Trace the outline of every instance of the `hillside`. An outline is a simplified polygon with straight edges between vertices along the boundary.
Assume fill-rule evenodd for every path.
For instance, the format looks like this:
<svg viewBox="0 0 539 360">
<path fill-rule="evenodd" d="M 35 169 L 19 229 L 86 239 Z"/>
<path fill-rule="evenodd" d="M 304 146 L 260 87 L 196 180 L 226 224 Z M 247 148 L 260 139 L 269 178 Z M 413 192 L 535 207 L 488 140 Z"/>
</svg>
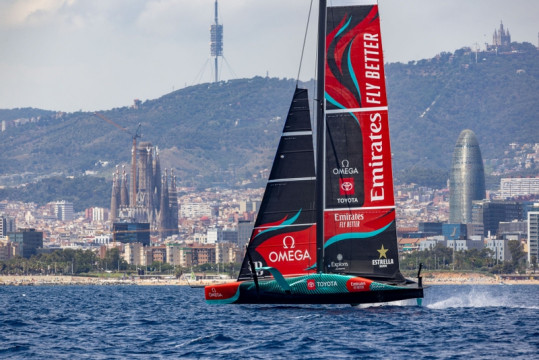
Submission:
<svg viewBox="0 0 539 360">
<path fill-rule="evenodd" d="M 468 49 L 457 50 L 455 54 L 443 53 L 437 58 L 404 64 L 389 64 L 386 68 L 390 120 L 394 163 L 397 169 L 416 167 L 449 169 L 454 146 L 461 131 L 467 128 L 475 131 L 484 159 L 499 158 L 510 142 L 533 143 L 539 140 L 539 54 L 536 48 L 530 44 L 512 44 L 522 52 L 506 54 L 479 53 L 476 64 L 476 55 Z"/>
<path fill-rule="evenodd" d="M 477 64 L 475 54 L 464 48 L 454 53 L 444 53 L 433 59 L 386 65 L 388 96 L 394 166 L 396 170 L 418 169 L 442 173 L 448 170 L 454 145 L 459 134 L 465 128 L 472 129 L 477 135 L 484 158 L 498 158 L 508 143 L 538 142 L 539 136 L 539 54 L 531 44 L 514 44 L 520 52 L 504 54 L 479 53 Z M 124 107 L 100 112 L 133 133 L 141 122 L 143 139 L 159 147 L 162 167 L 175 168 L 181 185 L 195 185 L 205 187 L 213 185 L 235 186 L 243 180 L 251 179 L 270 166 L 295 83 L 293 80 L 255 77 L 211 84 L 202 84 L 175 91 L 155 100 L 146 100 L 137 107 Z M 129 162 L 130 156 L 131 136 L 92 114 L 83 112 L 59 114 L 37 109 L 0 110 L 0 121 L 5 120 L 9 126 L 0 135 L 0 151 L 3 165 L 0 169 L 0 185 L 13 185 L 55 175 L 70 175 L 93 174 L 109 178 L 116 164 Z M 32 117 L 37 120 L 14 125 L 12 120 Z"/>
</svg>

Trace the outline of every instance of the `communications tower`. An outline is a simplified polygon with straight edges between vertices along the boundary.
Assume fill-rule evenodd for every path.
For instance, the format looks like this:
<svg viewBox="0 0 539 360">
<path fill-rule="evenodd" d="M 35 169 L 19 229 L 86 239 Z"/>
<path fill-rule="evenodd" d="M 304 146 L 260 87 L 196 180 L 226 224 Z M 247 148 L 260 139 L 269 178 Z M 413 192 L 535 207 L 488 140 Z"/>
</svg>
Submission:
<svg viewBox="0 0 539 360">
<path fill-rule="evenodd" d="M 215 0 L 215 23 L 211 25 L 210 32 L 211 37 L 210 46 L 211 55 L 214 59 L 215 69 L 215 82 L 219 82 L 218 71 L 218 57 L 223 57 L 223 25 L 218 23 L 218 0 Z"/>
</svg>

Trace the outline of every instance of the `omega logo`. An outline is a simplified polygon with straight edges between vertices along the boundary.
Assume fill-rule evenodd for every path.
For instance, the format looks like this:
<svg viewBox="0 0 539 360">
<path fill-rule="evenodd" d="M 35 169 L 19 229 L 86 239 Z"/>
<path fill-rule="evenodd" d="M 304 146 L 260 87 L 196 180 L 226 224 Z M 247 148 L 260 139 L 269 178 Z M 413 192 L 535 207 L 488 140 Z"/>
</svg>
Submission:
<svg viewBox="0 0 539 360">
<path fill-rule="evenodd" d="M 288 235 L 283 238 L 283 251 L 273 251 L 269 253 L 269 261 L 273 263 L 278 262 L 290 262 L 307 260 L 311 260 L 311 257 L 307 249 L 303 250 L 301 249 L 291 250 L 295 248 L 295 240 L 292 236 Z"/>
<path fill-rule="evenodd" d="M 221 298 L 224 296 L 221 293 L 217 292 L 217 290 L 213 287 L 212 286 L 211 291 L 208 295 L 209 298 Z"/>
<path fill-rule="evenodd" d="M 333 168 L 332 173 L 335 175 L 344 175 L 359 174 L 358 168 L 354 167 L 350 167 L 350 163 L 349 160 L 345 159 L 341 161 L 341 167 L 339 168 Z"/>
<path fill-rule="evenodd" d="M 295 248 L 295 241 L 293 237 L 291 236 L 285 236 L 283 239 L 283 247 L 284 249 L 288 249 L 287 243 L 287 239 L 290 239 L 290 248 L 293 249 Z"/>
</svg>

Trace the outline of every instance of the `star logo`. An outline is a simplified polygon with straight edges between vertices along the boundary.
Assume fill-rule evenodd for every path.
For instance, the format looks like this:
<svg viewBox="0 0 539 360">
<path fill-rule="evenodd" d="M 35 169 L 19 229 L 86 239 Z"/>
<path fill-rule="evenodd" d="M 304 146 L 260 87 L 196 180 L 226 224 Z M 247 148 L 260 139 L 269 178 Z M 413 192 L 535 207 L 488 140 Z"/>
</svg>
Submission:
<svg viewBox="0 0 539 360">
<path fill-rule="evenodd" d="M 381 249 L 377 250 L 378 251 L 380 255 L 379 258 L 381 259 L 382 257 L 387 259 L 386 252 L 387 254 L 388 249 L 385 249 L 383 243 Z"/>
</svg>

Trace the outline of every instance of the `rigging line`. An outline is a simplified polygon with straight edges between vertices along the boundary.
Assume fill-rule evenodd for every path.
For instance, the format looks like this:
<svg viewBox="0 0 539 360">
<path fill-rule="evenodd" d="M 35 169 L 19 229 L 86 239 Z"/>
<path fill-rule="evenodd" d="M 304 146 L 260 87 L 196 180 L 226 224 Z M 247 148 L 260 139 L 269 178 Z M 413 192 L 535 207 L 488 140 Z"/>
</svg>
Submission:
<svg viewBox="0 0 539 360">
<path fill-rule="evenodd" d="M 222 57 L 225 63 L 225 66 L 226 64 L 229 71 L 230 71 L 233 77 L 233 78 L 237 79 L 238 77 L 237 75 L 233 70 L 231 66 L 228 62 L 225 56 L 223 55 Z"/>
<path fill-rule="evenodd" d="M 306 43 L 308 31 L 310 20 L 313 1 L 314 0 L 311 0 L 310 5 L 307 22 L 305 30 L 304 39 L 301 54 L 297 77 L 296 82 L 296 87 L 298 86 L 301 69 Z"/>
<path fill-rule="evenodd" d="M 208 58 L 207 57 L 206 61 L 199 72 L 197 74 L 192 84 L 190 85 L 196 85 L 197 83 L 202 77 L 205 71 L 207 65 L 210 59 Z"/>
</svg>

